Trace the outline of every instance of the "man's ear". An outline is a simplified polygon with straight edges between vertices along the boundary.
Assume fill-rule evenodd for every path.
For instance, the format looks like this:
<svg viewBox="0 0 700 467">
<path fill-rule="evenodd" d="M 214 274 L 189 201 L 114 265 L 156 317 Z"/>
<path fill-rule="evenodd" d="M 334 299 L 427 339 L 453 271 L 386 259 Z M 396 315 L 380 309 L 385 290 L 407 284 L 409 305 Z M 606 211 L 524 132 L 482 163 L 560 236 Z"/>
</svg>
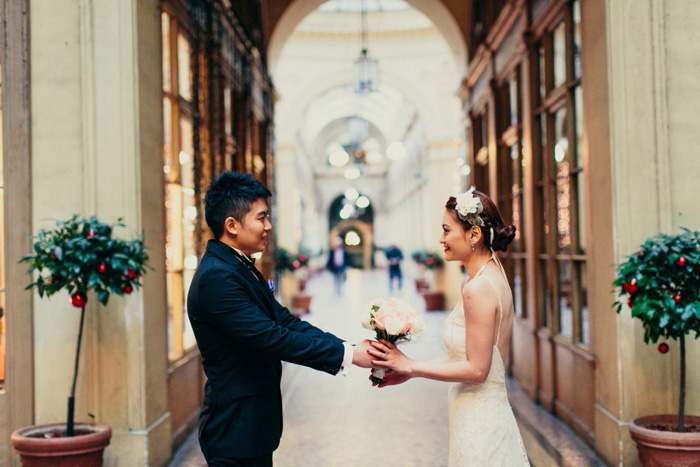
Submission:
<svg viewBox="0 0 700 467">
<path fill-rule="evenodd" d="M 224 222 L 224 229 L 229 235 L 233 236 L 237 235 L 238 231 L 238 229 L 240 225 L 236 219 L 232 217 L 227 217 Z"/>
</svg>

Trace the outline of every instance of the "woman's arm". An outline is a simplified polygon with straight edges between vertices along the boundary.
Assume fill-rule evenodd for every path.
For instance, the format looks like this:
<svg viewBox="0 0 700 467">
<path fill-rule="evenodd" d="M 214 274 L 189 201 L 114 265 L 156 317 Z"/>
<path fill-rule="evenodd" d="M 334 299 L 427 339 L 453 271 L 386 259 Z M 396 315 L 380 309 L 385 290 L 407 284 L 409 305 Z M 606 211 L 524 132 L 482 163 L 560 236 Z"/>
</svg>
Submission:
<svg viewBox="0 0 700 467">
<path fill-rule="evenodd" d="M 410 359 L 392 344 L 384 340 L 372 344 L 371 355 L 377 359 L 372 362 L 377 367 L 387 368 L 410 377 L 420 377 L 442 381 L 453 382 L 482 383 L 486 378 L 490 370 L 496 322 L 497 298 L 493 290 L 485 280 L 476 279 L 465 286 L 462 291 L 466 328 L 466 341 L 465 346 L 466 360 L 457 362 L 448 361 L 446 357 L 425 361 L 418 361 Z"/>
</svg>

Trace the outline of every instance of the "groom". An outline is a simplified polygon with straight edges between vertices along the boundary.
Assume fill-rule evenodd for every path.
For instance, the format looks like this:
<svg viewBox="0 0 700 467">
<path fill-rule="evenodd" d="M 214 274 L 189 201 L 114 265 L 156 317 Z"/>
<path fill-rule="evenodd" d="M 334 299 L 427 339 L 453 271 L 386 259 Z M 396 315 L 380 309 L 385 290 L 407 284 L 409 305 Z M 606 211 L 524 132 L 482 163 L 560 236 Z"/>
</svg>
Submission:
<svg viewBox="0 0 700 467">
<path fill-rule="evenodd" d="M 332 374 L 345 373 L 353 363 L 362 367 L 370 367 L 369 344 L 365 340 L 354 346 L 291 315 L 288 309 L 278 303 L 261 273 L 253 265 L 252 254 L 263 251 L 270 237 L 271 228 L 267 200 L 272 194 L 250 175 L 233 172 L 225 172 L 212 181 L 205 197 L 205 219 L 213 234 L 190 285 L 187 301 L 188 314 L 202 358 L 202 363 L 207 379 L 199 425 L 199 442 L 209 467 L 237 466 L 254 467 L 272 466 L 272 453 L 279 445 L 282 429 L 282 402 L 280 390 L 282 360 L 306 366 Z"/>
</svg>

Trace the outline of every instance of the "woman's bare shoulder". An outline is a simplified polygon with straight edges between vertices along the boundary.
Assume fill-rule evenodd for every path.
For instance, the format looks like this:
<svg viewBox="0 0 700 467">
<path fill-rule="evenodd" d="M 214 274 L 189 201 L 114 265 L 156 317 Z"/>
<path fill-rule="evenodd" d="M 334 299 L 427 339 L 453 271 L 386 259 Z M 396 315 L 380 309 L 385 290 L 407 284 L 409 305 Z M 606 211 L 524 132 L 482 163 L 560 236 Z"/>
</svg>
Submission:
<svg viewBox="0 0 700 467">
<path fill-rule="evenodd" d="M 469 281 L 462 287 L 461 293 L 465 308 L 468 306 L 472 306 L 478 304 L 489 305 L 491 301 L 496 299 L 495 292 L 493 288 L 483 276 L 479 276 Z"/>
</svg>

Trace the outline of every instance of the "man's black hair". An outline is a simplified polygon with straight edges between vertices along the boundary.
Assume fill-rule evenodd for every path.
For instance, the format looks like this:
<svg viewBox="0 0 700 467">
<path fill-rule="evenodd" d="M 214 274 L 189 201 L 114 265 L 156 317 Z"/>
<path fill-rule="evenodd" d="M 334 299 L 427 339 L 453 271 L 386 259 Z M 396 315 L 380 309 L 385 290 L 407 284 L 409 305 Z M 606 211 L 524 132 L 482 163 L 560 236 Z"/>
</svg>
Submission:
<svg viewBox="0 0 700 467">
<path fill-rule="evenodd" d="M 209 188 L 205 195 L 205 219 L 215 238 L 220 238 L 224 229 L 225 218 L 232 217 L 242 223 L 245 216 L 250 210 L 253 202 L 261 198 L 266 199 L 272 196 L 271 192 L 249 174 L 226 171 L 216 178 L 212 177 Z"/>
</svg>

